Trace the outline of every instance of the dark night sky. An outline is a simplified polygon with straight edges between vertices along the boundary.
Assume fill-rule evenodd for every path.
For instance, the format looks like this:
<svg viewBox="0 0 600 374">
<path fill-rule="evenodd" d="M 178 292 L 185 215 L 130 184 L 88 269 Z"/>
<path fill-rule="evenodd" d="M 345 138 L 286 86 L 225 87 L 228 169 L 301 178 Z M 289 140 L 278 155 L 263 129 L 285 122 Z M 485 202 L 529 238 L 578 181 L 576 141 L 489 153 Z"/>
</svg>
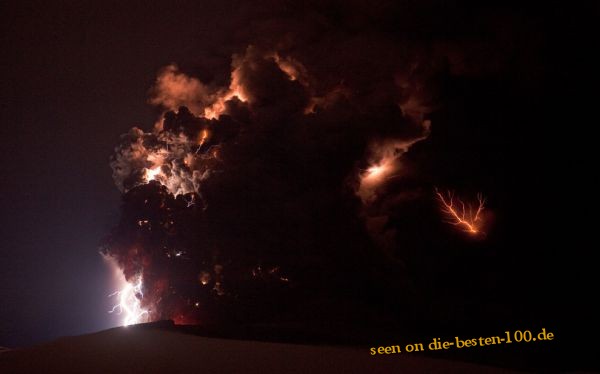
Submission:
<svg viewBox="0 0 600 374">
<path fill-rule="evenodd" d="M 0 92 L 1 153 L 0 286 L 0 346 L 27 345 L 61 336 L 103 329 L 116 324 L 106 313 L 110 303 L 106 296 L 111 292 L 108 272 L 97 251 L 100 239 L 116 221 L 120 196 L 112 180 L 108 159 L 120 135 L 136 124 L 151 125 L 159 112 L 147 103 L 148 93 L 160 68 L 172 62 L 193 67 L 196 60 L 229 68 L 230 46 L 244 39 L 243 16 L 233 13 L 233 20 L 224 21 L 239 4 L 165 4 L 158 6 L 151 2 L 131 2 L 126 6 L 116 2 L 72 2 L 50 5 L 46 2 L 13 2 L 2 3 L 2 45 L 1 64 L 3 88 Z M 525 115 L 514 123 L 523 126 L 535 119 L 552 121 L 554 128 L 569 119 L 570 109 L 559 105 L 572 102 L 557 95 L 530 99 L 525 92 L 534 85 L 532 92 L 567 91 L 569 76 L 559 74 L 554 82 L 536 81 L 537 77 L 525 76 L 531 71 L 549 75 L 564 68 L 574 30 L 541 28 L 542 39 L 556 38 L 556 43 L 549 43 L 525 59 L 525 67 L 513 71 L 524 75 L 520 93 L 504 99 L 512 112 Z M 551 167 L 568 169 L 568 163 L 553 153 L 560 135 L 555 132 L 536 135 L 544 126 L 538 123 L 519 131 L 511 146 L 522 147 L 534 138 L 538 139 L 528 157 L 515 173 L 515 178 L 527 177 L 530 182 L 526 194 L 535 193 L 549 176 Z M 444 25 L 444 12 L 455 11 L 454 2 L 440 2 L 444 11 L 435 13 L 433 24 Z M 560 18 L 561 9 L 553 9 L 547 22 L 538 21 L 544 28 Z M 540 254 L 547 243 L 529 238 L 523 245 L 540 246 L 533 253 Z M 538 12 L 530 8 L 514 13 L 525 18 Z M 267 6 L 255 11 L 258 18 L 269 18 Z M 529 200 L 521 195 L 506 211 L 515 212 L 514 206 Z M 475 114 L 491 120 L 495 117 L 483 108 Z M 545 209 L 539 197 L 530 206 L 534 209 Z M 505 182 L 508 190 L 515 192 L 518 181 Z M 456 13 L 471 20 L 473 16 L 466 8 Z M 460 92 L 461 84 L 449 82 L 446 87 Z M 553 222 L 552 230 L 561 226 L 547 216 L 541 222 Z M 503 84 L 498 82 L 498 100 L 502 100 Z M 508 140 L 506 129 L 499 127 L 496 131 Z M 562 18 L 567 26 L 575 24 L 574 18 Z M 551 196 L 556 190 L 541 191 L 539 196 Z M 537 264 L 532 254 L 523 264 Z M 423 35 L 428 23 L 414 29 Z M 527 219 L 521 215 L 518 220 L 522 229 Z M 561 210 L 568 204 L 561 200 L 556 203 Z M 555 108 L 553 113 L 539 113 L 546 108 Z M 546 258 L 541 262 L 549 266 L 555 261 Z M 556 233 L 555 242 L 562 242 L 563 236 Z M 532 228 L 543 233 L 542 223 Z M 540 174 L 538 180 L 531 175 L 534 169 Z M 554 46 L 566 52 L 555 55 Z M 215 39 L 225 41 L 221 49 Z M 551 294 L 547 285 L 543 294 Z"/>
</svg>

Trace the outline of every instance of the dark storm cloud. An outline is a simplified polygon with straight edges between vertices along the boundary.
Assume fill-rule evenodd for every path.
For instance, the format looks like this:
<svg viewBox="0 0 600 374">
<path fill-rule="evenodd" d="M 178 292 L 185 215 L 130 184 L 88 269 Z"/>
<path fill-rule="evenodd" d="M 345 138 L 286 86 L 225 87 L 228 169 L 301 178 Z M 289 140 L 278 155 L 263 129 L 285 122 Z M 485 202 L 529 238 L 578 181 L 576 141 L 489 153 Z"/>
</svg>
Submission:
<svg viewBox="0 0 600 374">
<path fill-rule="evenodd" d="M 236 303 L 242 316 L 244 310 L 271 312 L 275 306 L 267 301 L 289 295 L 298 287 L 314 292 L 373 291 L 371 284 L 388 291 L 408 286 L 408 274 L 383 264 L 388 257 L 402 263 L 407 252 L 420 247 L 413 235 L 405 238 L 404 233 L 427 231 L 432 224 L 431 194 L 435 184 L 453 179 L 439 180 L 418 170 L 423 161 L 436 173 L 442 170 L 438 160 L 428 164 L 428 152 L 403 159 L 412 148 L 437 131 L 434 112 L 444 105 L 444 95 L 452 76 L 486 76 L 505 69 L 505 58 L 514 36 L 503 34 L 502 24 L 489 19 L 507 19 L 483 7 L 467 15 L 450 8 L 441 9 L 431 3 L 398 5 L 393 2 L 324 2 L 311 7 L 290 2 L 274 3 L 246 4 L 223 19 L 213 39 L 199 42 L 201 48 L 232 56 L 223 70 L 223 59 L 200 57 L 192 69 L 165 68 L 160 74 L 151 101 L 168 109 L 163 122 L 149 133 L 133 128 L 116 150 L 112 164 L 116 182 L 125 191 L 121 221 L 106 241 L 105 252 L 117 258 L 129 278 L 144 273 L 145 302 L 156 318 L 207 319 L 203 313 Z M 364 182 L 367 167 L 384 162 L 394 173 L 365 187 Z M 463 147 L 463 138 L 453 137 L 452 147 Z M 425 218 L 404 224 L 412 216 Z M 213 119 L 199 118 L 217 112 Z M 216 298 L 229 298 L 227 302 L 215 302 Z M 461 170 L 455 164 L 446 169 Z"/>
</svg>

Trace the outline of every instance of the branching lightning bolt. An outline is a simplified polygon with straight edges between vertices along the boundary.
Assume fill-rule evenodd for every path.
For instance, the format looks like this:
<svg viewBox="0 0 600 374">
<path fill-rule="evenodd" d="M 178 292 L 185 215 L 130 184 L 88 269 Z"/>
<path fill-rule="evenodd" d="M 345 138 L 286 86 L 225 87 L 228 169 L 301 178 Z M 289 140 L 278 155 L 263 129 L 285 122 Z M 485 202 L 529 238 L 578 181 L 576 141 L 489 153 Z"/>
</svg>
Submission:
<svg viewBox="0 0 600 374">
<path fill-rule="evenodd" d="M 471 204 L 465 204 L 462 200 L 455 198 L 454 193 L 449 191 L 444 195 L 436 189 L 436 194 L 440 202 L 442 211 L 446 217 L 446 221 L 451 224 L 462 228 L 463 231 L 473 235 L 480 233 L 482 224 L 481 215 L 485 206 L 485 200 L 480 192 L 477 195 L 477 207 L 475 210 Z"/>
<path fill-rule="evenodd" d="M 124 288 L 108 296 L 110 297 L 115 296 L 119 296 L 119 302 L 108 313 L 113 313 L 124 314 L 124 318 L 122 322 L 123 326 L 126 326 L 143 322 L 145 317 L 148 315 L 148 310 L 143 309 L 141 306 L 141 298 L 143 298 L 142 287 L 142 277 L 140 276 L 134 284 L 128 282 Z"/>
</svg>

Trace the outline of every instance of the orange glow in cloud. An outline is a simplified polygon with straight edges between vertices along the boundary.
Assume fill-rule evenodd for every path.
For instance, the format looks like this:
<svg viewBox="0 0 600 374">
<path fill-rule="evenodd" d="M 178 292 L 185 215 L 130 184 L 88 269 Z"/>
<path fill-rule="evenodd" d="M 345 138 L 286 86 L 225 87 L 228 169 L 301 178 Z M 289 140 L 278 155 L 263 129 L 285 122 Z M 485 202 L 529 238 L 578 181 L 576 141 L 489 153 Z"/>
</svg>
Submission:
<svg viewBox="0 0 600 374">
<path fill-rule="evenodd" d="M 213 95 L 210 88 L 206 86 L 197 79 L 189 76 L 179 71 L 177 65 L 171 64 L 162 69 L 157 78 L 153 90 L 153 94 L 150 100 L 150 104 L 160 105 L 169 110 L 176 110 L 181 106 L 185 106 L 194 113 L 201 113 L 206 104 L 212 101 Z"/>
<path fill-rule="evenodd" d="M 376 194 L 377 188 L 385 182 L 389 178 L 394 176 L 397 169 L 396 161 L 394 155 L 387 155 L 378 162 L 372 165 L 360 175 L 360 184 L 357 193 L 364 203 L 370 202 L 376 198 Z"/>
<path fill-rule="evenodd" d="M 387 140 L 383 142 L 371 144 L 372 157 L 373 161 L 367 170 L 359 175 L 359 184 L 356 192 L 364 204 L 369 204 L 376 200 L 378 195 L 377 191 L 380 186 L 393 177 L 397 177 L 401 176 L 401 166 L 400 159 L 410 148 L 414 144 L 427 138 L 430 132 L 430 120 L 422 121 L 423 132 L 421 136 L 408 140 Z"/>
<path fill-rule="evenodd" d="M 217 99 L 212 105 L 208 106 L 204 109 L 204 117 L 208 119 L 217 119 L 225 110 L 225 103 L 230 100 L 236 97 L 241 101 L 246 103 L 247 99 L 246 97 L 242 92 L 241 87 L 233 87 L 234 85 L 232 83 L 232 88 L 217 98 Z"/>
<path fill-rule="evenodd" d="M 384 172 L 385 168 L 384 166 L 383 166 L 378 165 L 370 167 L 367 171 L 367 177 L 372 178 L 376 178 Z"/>
<path fill-rule="evenodd" d="M 204 84 L 200 81 L 181 72 L 176 65 L 169 65 L 162 69 L 157 78 L 153 89 L 153 93 L 149 103 L 156 105 L 160 105 L 168 110 L 176 110 L 181 106 L 185 106 L 193 113 L 197 115 L 202 115 L 208 119 L 217 119 L 225 110 L 225 103 L 235 97 L 244 102 L 248 101 L 247 97 L 243 92 L 243 88 L 239 82 L 240 80 L 238 68 L 234 69 L 231 74 L 231 86 L 227 89 L 218 89 Z"/>
<path fill-rule="evenodd" d="M 156 178 L 161 172 L 161 168 L 160 166 L 156 166 L 156 167 L 149 169 L 145 169 L 145 178 L 147 182 L 151 181 L 156 179 Z"/>
<path fill-rule="evenodd" d="M 218 119 L 221 114 L 225 112 L 225 103 L 230 100 L 236 97 L 243 102 L 247 102 L 249 97 L 243 92 L 243 88 L 240 82 L 240 73 L 239 68 L 235 68 L 231 74 L 231 83 L 229 88 L 227 91 L 223 91 L 211 105 L 207 106 L 204 110 L 204 117 L 208 119 Z"/>
<path fill-rule="evenodd" d="M 153 88 L 150 103 L 161 106 L 168 110 L 176 111 L 180 106 L 185 106 L 193 113 L 198 116 L 202 116 L 208 119 L 217 119 L 226 111 L 226 102 L 235 98 L 247 103 L 250 99 L 244 91 L 241 74 L 246 60 L 246 56 L 239 56 L 234 58 L 232 66 L 230 86 L 226 88 L 218 88 L 203 83 L 196 78 L 187 75 L 179 70 L 177 66 L 173 64 L 167 66 L 160 71 Z M 307 70 L 300 62 L 289 56 L 282 57 L 276 51 L 262 55 L 266 59 L 272 59 L 291 81 L 297 81 L 305 87 L 309 86 Z M 317 103 L 315 102 L 306 110 L 309 114 Z M 326 98 L 318 98 L 322 101 Z"/>
<path fill-rule="evenodd" d="M 461 200 L 455 197 L 451 191 L 443 194 L 436 189 L 436 194 L 441 205 L 441 211 L 445 216 L 447 222 L 461 228 L 463 231 L 473 235 L 479 234 L 481 231 L 482 222 L 481 213 L 483 212 L 485 204 L 485 200 L 481 194 L 477 194 L 477 202 L 475 210 L 472 204 L 466 204 Z"/>
<path fill-rule="evenodd" d="M 278 66 L 280 70 L 286 74 L 290 80 L 295 81 L 299 81 L 303 86 L 308 86 L 308 73 L 305 67 L 298 61 L 289 56 L 285 57 L 282 57 L 276 52 L 266 55 L 266 57 L 272 58 Z"/>
<path fill-rule="evenodd" d="M 393 169 L 393 159 L 389 158 L 388 159 L 384 159 L 378 164 L 372 166 L 367 169 L 363 177 L 364 183 L 377 184 L 387 177 Z"/>
</svg>

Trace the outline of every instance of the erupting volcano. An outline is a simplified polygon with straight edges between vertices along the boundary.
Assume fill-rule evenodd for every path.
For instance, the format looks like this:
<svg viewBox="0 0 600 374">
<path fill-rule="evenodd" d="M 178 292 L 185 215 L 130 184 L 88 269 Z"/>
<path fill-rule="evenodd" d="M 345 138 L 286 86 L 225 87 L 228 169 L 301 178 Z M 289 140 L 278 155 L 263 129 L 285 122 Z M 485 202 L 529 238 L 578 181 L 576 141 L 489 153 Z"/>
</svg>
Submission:
<svg viewBox="0 0 600 374">
<path fill-rule="evenodd" d="M 225 372 L 284 372 L 292 367 L 313 373 L 348 367 L 357 372 L 426 371 L 437 358 L 485 363 L 523 371 L 574 370 L 558 352 L 596 347 L 575 337 L 584 330 L 568 324 L 593 315 L 587 270 L 567 259 L 590 263 L 580 252 L 589 252 L 572 220 L 557 219 L 589 205 L 572 201 L 572 197 L 585 196 L 585 177 L 572 175 L 584 158 L 581 131 L 590 120 L 576 118 L 583 105 L 578 83 L 590 84 L 581 52 L 591 51 L 595 11 L 588 5 L 491 2 L 320 0 L 218 0 L 171 2 L 34 2 L 10 0 L 2 3 L 5 83 L 2 93 L 3 145 L 1 245 L 0 372 L 84 371 Z M 557 339 L 526 342 L 544 328 Z M 505 336 L 515 341 L 489 345 L 486 337 Z M 560 289 L 581 291 L 582 297 L 560 297 Z M 2 347 L 16 348 L 12 361 Z M 105 330 L 79 339 L 69 337 Z M 478 343 L 468 349 L 458 341 Z M 420 362 L 408 356 L 426 355 Z M 565 308 L 577 316 L 565 317 Z"/>
<path fill-rule="evenodd" d="M 355 275 L 365 271 L 364 263 L 378 264 L 383 253 L 389 252 L 390 241 L 399 243 L 392 219 L 407 202 L 431 198 L 412 182 L 417 176 L 414 160 L 404 159 L 414 145 L 428 141 L 433 122 L 427 117 L 435 97 L 429 92 L 437 70 L 417 57 L 398 57 L 395 66 L 387 66 L 388 74 L 366 81 L 341 69 L 334 79 L 323 77 L 324 71 L 305 62 L 291 50 L 280 51 L 251 45 L 232 58 L 229 84 L 223 87 L 201 81 L 170 64 L 159 72 L 150 101 L 164 110 L 151 130 L 135 127 L 122 136 L 111 160 L 114 181 L 123 194 L 121 219 L 105 240 L 101 251 L 118 265 L 128 283 L 118 294 L 121 299 L 112 312 L 126 312 L 124 325 L 145 320 L 171 319 L 179 323 L 218 323 L 233 321 L 259 320 L 295 304 L 299 293 L 335 293 L 344 288 L 363 287 L 364 279 Z M 473 218 L 464 208 L 462 212 L 442 198 L 447 211 L 466 231 L 477 233 L 483 201 Z M 387 274 L 388 280 L 401 284 L 406 280 Z M 363 66 L 365 74 L 373 74 L 372 66 Z"/>
</svg>

